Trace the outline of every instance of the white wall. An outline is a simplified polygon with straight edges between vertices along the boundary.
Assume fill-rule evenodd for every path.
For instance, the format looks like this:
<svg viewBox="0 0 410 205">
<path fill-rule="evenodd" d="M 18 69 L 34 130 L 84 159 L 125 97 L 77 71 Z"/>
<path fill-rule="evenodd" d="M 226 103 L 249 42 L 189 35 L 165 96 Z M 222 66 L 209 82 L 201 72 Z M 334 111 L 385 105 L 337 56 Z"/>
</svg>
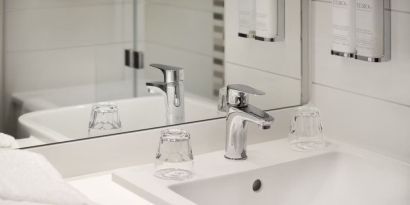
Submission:
<svg viewBox="0 0 410 205">
<path fill-rule="evenodd" d="M 235 83 L 246 84 L 259 89 L 267 93 L 267 96 L 252 96 L 252 104 L 265 109 L 270 109 L 274 108 L 300 104 L 301 100 L 301 83 L 300 81 L 301 77 L 300 26 L 286 26 L 284 42 L 264 42 L 238 37 L 238 0 L 226 0 L 225 3 L 226 22 L 225 20 L 226 34 L 225 44 L 226 52 L 226 59 L 225 64 L 226 73 L 225 78 L 226 84 Z M 286 25 L 300 25 L 300 0 L 286 0 Z"/>
<path fill-rule="evenodd" d="M 314 72 L 313 100 L 322 111 L 322 115 L 324 119 L 324 130 L 327 135 L 339 139 L 410 162 L 410 38 L 410 0 L 391 0 L 392 10 L 391 14 L 392 20 L 392 58 L 390 62 L 376 63 L 370 63 L 330 56 L 331 30 L 331 0 L 312 0 L 312 32 L 313 36 L 312 61 Z"/>
</svg>

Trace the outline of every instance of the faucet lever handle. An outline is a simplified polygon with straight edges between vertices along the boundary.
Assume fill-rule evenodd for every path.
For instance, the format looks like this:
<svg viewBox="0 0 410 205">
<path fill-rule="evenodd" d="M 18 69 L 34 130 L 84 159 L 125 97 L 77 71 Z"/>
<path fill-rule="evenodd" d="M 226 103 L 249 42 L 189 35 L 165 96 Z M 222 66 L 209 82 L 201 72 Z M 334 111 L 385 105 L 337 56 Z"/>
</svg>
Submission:
<svg viewBox="0 0 410 205">
<path fill-rule="evenodd" d="M 247 85 L 239 84 L 231 84 L 227 86 L 228 92 L 229 95 L 229 91 L 232 91 L 240 93 L 256 95 L 265 95 L 265 92 L 259 90 Z"/>
<path fill-rule="evenodd" d="M 228 111 L 229 106 L 240 107 L 247 107 L 249 102 L 249 95 L 262 95 L 266 94 L 264 92 L 249 86 L 241 84 L 231 84 L 226 87 L 224 87 L 219 90 L 218 109 L 220 111 Z"/>
<path fill-rule="evenodd" d="M 249 103 L 249 95 L 262 95 L 266 94 L 264 92 L 249 86 L 241 84 L 232 84 L 227 86 L 227 101 L 229 105 L 240 108 L 247 107 Z"/>
<path fill-rule="evenodd" d="M 163 73 L 164 77 L 164 82 L 167 83 L 172 83 L 182 81 L 184 80 L 184 69 L 179 67 L 161 64 L 151 64 L 150 66 L 158 69 Z"/>
</svg>

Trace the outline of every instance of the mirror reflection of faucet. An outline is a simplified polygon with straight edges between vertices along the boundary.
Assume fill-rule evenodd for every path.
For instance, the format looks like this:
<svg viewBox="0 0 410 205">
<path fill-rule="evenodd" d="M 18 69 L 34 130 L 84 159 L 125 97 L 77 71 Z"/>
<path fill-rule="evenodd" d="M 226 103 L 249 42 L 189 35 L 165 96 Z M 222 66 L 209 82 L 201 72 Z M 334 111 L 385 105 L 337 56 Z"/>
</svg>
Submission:
<svg viewBox="0 0 410 205">
<path fill-rule="evenodd" d="M 185 122 L 184 94 L 184 83 L 183 85 L 184 77 L 184 73 L 183 68 L 166 65 L 160 64 L 150 64 L 151 67 L 159 69 L 163 74 L 164 80 L 159 82 L 147 82 L 146 85 L 149 93 L 159 93 L 164 96 L 165 100 L 166 118 L 166 124 L 176 124 Z"/>
<path fill-rule="evenodd" d="M 247 158 L 246 152 L 247 130 L 247 123 L 252 122 L 258 125 L 262 129 L 270 129 L 271 125 L 274 120 L 274 118 L 266 112 L 249 104 L 249 95 L 264 95 L 265 93 L 249 86 L 238 84 L 231 84 L 226 87 L 221 89 L 219 96 L 218 110 L 227 112 L 226 125 L 226 135 L 225 158 L 233 160 L 243 160 Z"/>
</svg>

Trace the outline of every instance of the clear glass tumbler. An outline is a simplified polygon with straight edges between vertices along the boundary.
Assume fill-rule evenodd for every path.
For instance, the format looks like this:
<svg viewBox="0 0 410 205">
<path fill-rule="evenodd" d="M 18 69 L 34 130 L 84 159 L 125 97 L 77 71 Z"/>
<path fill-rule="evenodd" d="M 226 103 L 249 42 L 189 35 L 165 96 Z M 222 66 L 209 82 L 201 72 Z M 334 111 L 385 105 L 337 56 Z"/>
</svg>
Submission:
<svg viewBox="0 0 410 205">
<path fill-rule="evenodd" d="M 103 103 L 99 103 L 92 106 L 91 113 L 88 130 L 89 136 L 97 136 L 115 133 L 120 131 L 121 127 L 121 123 L 119 115 L 119 111 L 118 106 L 114 103 L 105 102 Z"/>
<path fill-rule="evenodd" d="M 318 108 L 311 106 L 303 106 L 296 109 L 296 112 L 292 120 L 291 125 L 291 129 L 289 134 L 289 138 L 291 146 L 294 150 L 301 151 L 307 151 L 311 150 L 320 149 L 326 146 L 326 144 L 322 130 L 323 130 L 319 110 Z"/>
<path fill-rule="evenodd" d="M 155 166 L 156 170 L 154 175 L 160 179 L 173 180 L 177 180 L 179 181 L 191 178 L 193 175 L 193 157 L 192 150 L 190 142 L 190 135 L 186 131 L 179 129 L 169 129 L 161 131 L 161 135 L 158 150 L 156 157 Z"/>
</svg>

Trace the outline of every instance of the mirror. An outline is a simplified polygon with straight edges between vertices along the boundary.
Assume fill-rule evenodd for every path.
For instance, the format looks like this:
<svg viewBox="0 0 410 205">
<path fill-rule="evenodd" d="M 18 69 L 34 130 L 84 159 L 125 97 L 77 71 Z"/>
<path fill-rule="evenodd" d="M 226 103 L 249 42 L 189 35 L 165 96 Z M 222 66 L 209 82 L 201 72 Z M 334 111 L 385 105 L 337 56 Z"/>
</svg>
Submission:
<svg viewBox="0 0 410 205">
<path fill-rule="evenodd" d="M 217 111 L 219 89 L 229 84 L 245 84 L 265 92 L 264 96 L 251 96 L 250 104 L 265 110 L 301 105 L 306 88 L 302 86 L 308 79 L 308 75 L 302 76 L 304 56 L 304 36 L 301 12 L 304 2 L 300 0 L 287 0 L 274 11 L 283 14 L 282 22 L 265 21 L 269 24 L 274 23 L 281 26 L 281 40 L 272 42 L 239 35 L 243 21 L 237 0 L 126 0 L 114 1 L 30 0 L 24 1 L 4 0 L 4 34 L 2 78 L 2 106 L 1 131 L 16 137 L 21 147 L 42 145 L 102 136 L 224 117 L 225 113 Z"/>
</svg>

